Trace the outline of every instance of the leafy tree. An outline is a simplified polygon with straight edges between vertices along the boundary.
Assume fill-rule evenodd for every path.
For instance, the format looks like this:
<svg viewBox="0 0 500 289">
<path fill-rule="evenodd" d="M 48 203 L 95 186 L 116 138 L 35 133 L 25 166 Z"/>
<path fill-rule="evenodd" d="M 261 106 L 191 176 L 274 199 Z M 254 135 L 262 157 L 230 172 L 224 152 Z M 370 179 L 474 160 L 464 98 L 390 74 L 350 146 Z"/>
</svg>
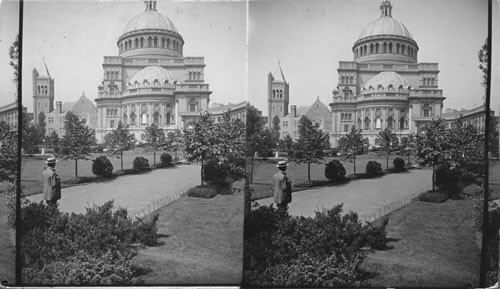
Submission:
<svg viewBox="0 0 500 289">
<path fill-rule="evenodd" d="M 87 126 L 85 119 L 81 119 L 70 111 L 66 113 L 65 120 L 65 134 L 61 141 L 61 145 L 60 152 L 64 160 L 70 159 L 75 161 L 75 176 L 78 177 L 78 160 L 90 160 L 91 146 L 95 138 L 94 131 Z"/>
<path fill-rule="evenodd" d="M 356 174 L 356 154 L 364 154 L 367 150 L 368 143 L 368 139 L 362 137 L 361 130 L 356 129 L 356 127 L 352 125 L 351 131 L 344 136 L 338 141 L 338 146 L 340 154 L 341 152 L 342 159 L 353 159 L 354 165 L 354 174 Z"/>
<path fill-rule="evenodd" d="M 182 134 L 180 130 L 176 130 L 175 132 L 169 132 L 166 137 L 166 146 L 168 151 L 173 152 L 174 152 L 174 159 L 176 160 L 178 159 L 177 154 L 177 152 L 181 149 L 183 140 L 182 138 Z"/>
<path fill-rule="evenodd" d="M 311 163 L 320 163 L 324 158 L 325 140 L 328 136 L 319 129 L 319 124 L 311 122 L 306 116 L 302 116 L 299 121 L 299 138 L 293 150 L 293 158 L 294 162 L 299 163 L 307 163 L 308 167 L 308 181 L 311 182 L 310 173 L 310 167 Z"/>
<path fill-rule="evenodd" d="M 248 162 L 248 169 L 247 169 L 249 181 L 250 184 L 253 183 L 253 179 L 255 171 L 255 154 L 261 154 L 266 147 L 266 135 L 264 132 L 264 126 L 262 118 L 259 114 L 257 109 L 252 105 L 248 105 L 246 113 L 246 134 L 245 132 L 246 140 L 246 154 Z"/>
<path fill-rule="evenodd" d="M 123 170 L 123 151 L 129 149 L 133 144 L 134 140 L 134 136 L 128 132 L 128 125 L 123 125 L 119 120 L 117 127 L 105 136 L 105 144 L 108 146 L 110 154 L 118 158 L 120 158 L 121 170 Z"/>
<path fill-rule="evenodd" d="M 280 136 L 280 118 L 277 116 L 279 115 L 275 115 L 272 120 L 272 128 L 271 130 L 273 134 L 273 143 L 274 141 L 273 147 L 276 147 L 277 142 L 278 143 Z"/>
<path fill-rule="evenodd" d="M 32 123 L 27 114 L 27 113 L 23 112 L 22 123 L 22 147 L 25 153 L 31 154 L 32 153 L 38 153 L 38 146 L 41 142 L 42 136 L 40 135 L 40 131 L 37 126 Z"/>
<path fill-rule="evenodd" d="M 381 131 L 380 131 L 377 137 L 379 143 L 383 152 L 385 152 L 386 156 L 386 169 L 388 169 L 389 159 L 389 157 L 394 149 L 398 149 L 399 141 L 396 134 L 391 130 L 392 129 L 387 128 Z"/>
<path fill-rule="evenodd" d="M 204 113 L 198 118 L 194 120 L 189 124 L 188 128 L 184 130 L 183 140 L 184 144 L 184 155 L 187 160 L 201 162 L 201 186 L 204 186 L 204 163 L 212 154 L 212 150 L 217 142 L 214 132 L 215 130 L 215 125 L 212 119 L 208 113 Z"/>
<path fill-rule="evenodd" d="M 290 135 L 287 134 L 283 139 L 280 139 L 279 144 L 280 149 L 287 152 L 290 155 L 288 156 L 293 156 L 294 150 L 294 148 L 296 144 L 290 136 Z"/>
<path fill-rule="evenodd" d="M 166 143 L 166 137 L 164 131 L 155 124 L 153 123 L 151 126 L 147 126 L 145 130 L 145 134 L 146 142 L 148 148 L 153 151 L 154 157 L 154 165 L 156 164 L 155 159 L 155 154 L 157 150 L 163 147 Z"/>
<path fill-rule="evenodd" d="M 217 141 L 212 154 L 217 159 L 220 164 L 226 164 L 232 173 L 241 176 L 245 176 L 245 164 L 244 160 L 246 151 L 245 134 L 246 127 L 243 121 L 239 119 L 231 119 L 229 112 L 222 116 L 222 122 L 215 124 L 215 134 Z"/>
<path fill-rule="evenodd" d="M 47 145 L 48 145 L 55 148 L 59 146 L 59 137 L 55 130 L 54 130 L 47 136 L 46 141 L 47 139 Z"/>
<path fill-rule="evenodd" d="M 401 140 L 399 147 L 400 153 L 401 155 L 405 155 L 409 158 L 408 159 L 407 163 L 409 164 L 410 162 L 410 158 L 411 154 L 415 151 L 416 147 L 416 141 L 415 137 L 412 133 L 411 135 L 402 137 Z"/>
<path fill-rule="evenodd" d="M 483 173 L 484 167 L 483 163 L 484 157 L 484 133 L 479 132 L 473 125 L 465 125 L 462 118 L 457 119 L 451 129 L 447 131 L 449 146 L 449 157 L 456 167 L 461 169 L 467 172 L 480 174 Z"/>
<path fill-rule="evenodd" d="M 478 53 L 479 63 L 479 68 L 482 72 L 483 74 L 481 83 L 485 90 L 485 92 L 488 86 L 488 62 L 489 58 L 488 49 L 488 38 L 486 38 L 484 43 Z"/>
<path fill-rule="evenodd" d="M 497 119 L 493 118 L 490 118 L 490 123 L 489 130 L 490 128 L 489 137 L 489 150 L 492 155 L 497 157 L 500 156 L 499 145 L 499 133 L 497 129 L 498 123 Z"/>
<path fill-rule="evenodd" d="M 43 111 L 39 113 L 38 118 L 38 125 L 39 133 L 42 137 L 42 140 L 45 136 L 46 132 L 46 120 L 45 122 L 46 117 Z"/>
<path fill-rule="evenodd" d="M 6 123 L 0 120 L 0 183 L 5 181 L 12 182 L 16 179 L 17 169 L 17 148 L 18 142 L 17 133 L 15 130 L 11 130 L 10 126 Z"/>
<path fill-rule="evenodd" d="M 13 82 L 17 85 L 19 81 L 19 67 L 18 63 L 19 55 L 19 33 L 13 43 L 9 49 L 9 54 L 10 60 L 9 64 L 14 70 L 14 75 Z"/>
<path fill-rule="evenodd" d="M 416 135 L 416 155 L 421 166 L 422 165 L 431 165 L 433 170 L 432 179 L 432 189 L 435 190 L 436 182 L 436 167 L 441 164 L 445 164 L 450 161 L 450 157 L 449 153 L 450 145 L 444 122 L 440 119 L 425 123 L 421 129 L 421 133 Z"/>
</svg>

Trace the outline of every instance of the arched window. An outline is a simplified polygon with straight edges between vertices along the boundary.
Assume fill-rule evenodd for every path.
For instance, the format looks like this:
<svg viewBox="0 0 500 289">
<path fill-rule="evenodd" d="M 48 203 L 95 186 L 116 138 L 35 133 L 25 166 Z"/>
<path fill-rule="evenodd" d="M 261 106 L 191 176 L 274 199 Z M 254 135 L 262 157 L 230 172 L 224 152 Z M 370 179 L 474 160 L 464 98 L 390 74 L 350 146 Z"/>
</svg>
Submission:
<svg viewBox="0 0 500 289">
<path fill-rule="evenodd" d="M 145 87 L 149 86 L 149 84 L 148 80 L 145 79 L 143 82 L 143 87 Z"/>
<path fill-rule="evenodd" d="M 368 53 L 368 46 L 366 45 L 364 45 L 364 54 L 367 55 Z"/>
<path fill-rule="evenodd" d="M 393 129 L 393 127 L 394 119 L 391 117 L 390 116 L 387 120 L 387 128 L 389 129 Z"/>
<path fill-rule="evenodd" d="M 136 123 L 136 117 L 135 113 L 131 113 L 130 117 L 131 123 L 131 125 L 134 125 L 135 127 Z"/>
<path fill-rule="evenodd" d="M 165 48 L 165 38 L 162 37 L 161 40 L 161 48 Z"/>
<path fill-rule="evenodd" d="M 167 80 L 166 81 L 165 79 L 164 84 L 166 87 L 169 83 L 169 81 Z"/>
<path fill-rule="evenodd" d="M 140 84 L 137 80 L 134 82 L 134 87 L 137 88 L 141 85 Z"/>
<path fill-rule="evenodd" d="M 139 42 L 138 38 L 135 38 L 134 41 L 134 48 L 138 48 L 139 46 Z"/>
<path fill-rule="evenodd" d="M 392 84 L 389 84 L 388 89 L 389 92 L 394 92 L 394 88 Z"/>
<path fill-rule="evenodd" d="M 396 45 L 396 53 L 399 54 L 400 52 L 400 45 L 398 42 Z"/>
<path fill-rule="evenodd" d="M 398 90 L 400 92 L 404 91 L 403 90 L 403 86 L 401 85 L 399 85 Z"/>
<path fill-rule="evenodd" d="M 393 51 L 393 46 L 392 42 L 390 43 L 389 44 L 389 53 L 392 53 Z"/>
<path fill-rule="evenodd" d="M 126 125 L 128 124 L 127 114 L 125 112 L 123 115 L 123 124 Z"/>
<path fill-rule="evenodd" d="M 38 95 L 40 95 L 41 91 L 40 93 L 41 89 L 40 91 L 40 86 L 37 86 L 38 90 Z"/>
<path fill-rule="evenodd" d="M 369 92 L 373 92 L 374 90 L 373 86 L 370 85 L 369 88 Z"/>
<path fill-rule="evenodd" d="M 128 43 L 129 49 L 130 49 L 134 48 L 132 46 L 132 40 L 131 39 L 127 41 Z"/>
<path fill-rule="evenodd" d="M 341 84 L 344 84 L 345 82 L 345 76 L 342 76 L 341 79 Z"/>
<path fill-rule="evenodd" d="M 406 53 L 405 49 L 405 45 L 403 43 L 401 46 L 401 54 L 405 55 Z"/>
<path fill-rule="evenodd" d="M 154 112 L 153 117 L 153 123 L 158 125 L 159 123 L 159 114 L 158 112 Z"/>
<path fill-rule="evenodd" d="M 375 46 L 375 53 L 379 53 L 379 43 L 376 43 Z"/>
<path fill-rule="evenodd" d="M 128 41 L 125 41 L 125 50 L 128 50 Z"/>
<path fill-rule="evenodd" d="M 197 72 L 197 79 L 200 80 L 201 80 L 201 72 Z"/>
<path fill-rule="evenodd" d="M 154 46 L 155 48 L 158 47 L 158 37 L 154 37 Z"/>
<path fill-rule="evenodd" d="M 143 48 L 144 46 L 144 39 L 145 38 L 141 37 L 140 42 L 140 47 Z"/>
<path fill-rule="evenodd" d="M 383 53 L 387 53 L 387 43 L 384 42 L 383 45 Z"/>
<path fill-rule="evenodd" d="M 146 125 L 148 124 L 147 117 L 147 113 L 145 112 L 144 111 L 141 115 L 141 123 L 142 125 Z"/>
<path fill-rule="evenodd" d="M 349 83 L 352 84 L 353 84 L 353 76 L 350 76 L 349 79 Z"/>
<path fill-rule="evenodd" d="M 372 44 L 371 42 L 370 47 L 369 53 L 372 54 L 373 54 L 373 48 L 374 50 L 373 46 L 373 42 Z"/>
<path fill-rule="evenodd" d="M 171 47 L 170 38 L 167 38 L 167 48 L 170 49 L 171 48 L 170 45 Z"/>
<path fill-rule="evenodd" d="M 48 89 L 46 85 L 44 88 L 44 91 L 45 95 L 48 95 Z"/>
<path fill-rule="evenodd" d="M 381 129 L 382 125 L 382 121 L 378 116 L 375 120 L 375 128 L 377 129 Z"/>
<path fill-rule="evenodd" d="M 399 121 L 399 125 L 401 131 L 402 130 L 405 128 L 405 121 L 404 117 L 401 117 Z"/>
<path fill-rule="evenodd" d="M 360 128 L 362 127 L 362 122 L 360 118 L 359 118 L 357 122 L 357 127 Z"/>
<path fill-rule="evenodd" d="M 378 90 L 379 92 L 383 91 L 383 87 L 380 83 L 377 88 L 377 92 Z"/>
<path fill-rule="evenodd" d="M 159 87 L 160 85 L 159 80 L 157 79 L 155 79 L 153 83 L 154 88 L 155 87 Z"/>
</svg>

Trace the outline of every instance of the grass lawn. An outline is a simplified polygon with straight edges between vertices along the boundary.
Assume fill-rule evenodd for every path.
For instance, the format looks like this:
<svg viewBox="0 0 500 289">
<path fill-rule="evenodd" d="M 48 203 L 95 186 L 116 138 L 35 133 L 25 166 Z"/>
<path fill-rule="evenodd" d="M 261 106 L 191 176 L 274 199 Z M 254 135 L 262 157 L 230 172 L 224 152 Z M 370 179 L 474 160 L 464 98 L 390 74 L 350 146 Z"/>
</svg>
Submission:
<svg viewBox="0 0 500 289">
<path fill-rule="evenodd" d="M 139 250 L 139 254 L 134 260 L 135 264 L 153 269 L 144 277 L 145 284 L 152 284 L 215 285 L 240 285 L 242 276 L 243 250 L 243 227 L 244 201 L 242 192 L 232 195 L 218 195 L 211 199 L 184 197 L 159 210 L 158 231 L 161 236 L 160 241 L 164 244 L 154 247 L 149 247 Z"/>
<path fill-rule="evenodd" d="M 395 240 L 389 244 L 394 248 L 384 251 L 370 252 L 362 265 L 363 269 L 370 272 L 376 272 L 376 276 L 368 280 L 366 286 L 391 287 L 462 287 L 468 284 L 477 287 L 479 274 L 480 252 L 476 244 L 472 216 L 472 200 L 449 200 L 441 204 L 421 202 L 416 201 L 388 215 L 389 221 L 387 229 L 388 237 Z"/>
<path fill-rule="evenodd" d="M 42 178 L 42 172 L 46 166 L 45 161 L 27 157 L 23 157 L 21 172 L 21 180 L 24 195 L 31 195 L 42 192 L 43 187 Z M 135 157 L 142 156 L 148 159 L 150 165 L 153 165 L 153 152 L 147 152 L 141 149 L 135 149 L 135 150 L 123 152 L 123 168 L 125 169 L 132 168 Z M 56 171 L 60 176 L 62 181 L 70 179 L 75 177 L 75 162 L 72 160 L 65 161 L 59 160 L 56 166 Z M 78 177 L 89 176 L 94 176 L 92 172 L 92 161 L 90 160 L 86 161 L 80 160 L 78 162 Z M 115 157 L 107 156 L 113 165 L 114 170 L 120 170 L 120 159 Z M 160 163 L 160 157 L 163 152 L 159 150 L 156 154 L 156 164 Z M 93 159 L 106 154 L 100 153 L 98 154 L 92 154 L 91 159 Z M 178 151 L 178 157 L 182 156 Z M 173 153 L 170 154 L 174 157 Z"/>
<path fill-rule="evenodd" d="M 273 175 L 277 172 L 276 164 L 265 161 L 256 161 L 255 164 L 253 184 L 251 186 L 253 190 L 252 199 L 256 199 L 255 200 L 272 196 L 273 183 L 272 182 Z M 386 156 L 371 152 L 367 154 L 356 156 L 356 173 L 364 173 L 367 163 L 373 160 L 378 162 L 382 165 L 382 169 L 386 169 Z M 303 183 L 307 181 L 307 164 L 297 164 L 290 162 L 287 171 L 287 175 L 291 180 L 293 184 Z M 334 158 L 326 158 L 323 164 L 311 164 L 311 180 L 327 180 L 324 174 L 325 164 L 332 160 Z M 346 170 L 346 175 L 354 174 L 354 163 L 351 161 L 341 161 Z M 389 158 L 389 168 L 393 168 L 393 160 L 399 156 L 391 155 Z M 404 159 L 406 165 L 407 157 L 401 157 Z M 410 161 L 414 161 L 413 156 Z"/>
</svg>

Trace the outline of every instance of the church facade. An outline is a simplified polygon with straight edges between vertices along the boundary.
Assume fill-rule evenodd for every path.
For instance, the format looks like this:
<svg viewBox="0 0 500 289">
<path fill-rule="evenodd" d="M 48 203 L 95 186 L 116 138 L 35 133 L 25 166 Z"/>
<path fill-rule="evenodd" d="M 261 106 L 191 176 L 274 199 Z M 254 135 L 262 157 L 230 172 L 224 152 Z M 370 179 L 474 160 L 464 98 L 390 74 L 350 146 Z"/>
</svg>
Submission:
<svg viewBox="0 0 500 289">
<path fill-rule="evenodd" d="M 103 80 L 98 89 L 98 97 L 95 101 L 97 105 L 97 118 L 96 137 L 98 142 L 103 142 L 105 135 L 117 127 L 119 121 L 129 126 L 129 131 L 135 136 L 136 140 L 144 140 L 145 127 L 154 123 L 167 132 L 181 130 L 189 125 L 189 121 L 198 117 L 202 111 L 207 111 L 211 92 L 208 85 L 204 81 L 204 57 L 183 57 L 184 39 L 170 19 L 160 14 L 156 9 L 156 1 L 145 1 L 145 11 L 130 20 L 117 42 L 119 56 L 105 56 L 103 64 Z"/>
<path fill-rule="evenodd" d="M 354 126 L 362 131 L 363 136 L 369 139 L 370 144 L 375 144 L 378 133 L 386 128 L 392 129 L 400 138 L 418 132 L 419 127 L 435 118 L 440 117 L 444 101 L 443 92 L 439 87 L 438 76 L 439 72 L 438 63 L 419 62 L 418 57 L 419 47 L 406 26 L 392 17 L 392 6 L 389 0 L 383 0 L 380 6 L 380 17 L 368 24 L 352 47 L 353 61 L 339 61 L 337 89 L 333 91 L 333 100 L 330 105 L 332 120 L 332 128 L 330 132 L 330 142 L 332 146 L 336 146 L 339 139 Z"/>
</svg>

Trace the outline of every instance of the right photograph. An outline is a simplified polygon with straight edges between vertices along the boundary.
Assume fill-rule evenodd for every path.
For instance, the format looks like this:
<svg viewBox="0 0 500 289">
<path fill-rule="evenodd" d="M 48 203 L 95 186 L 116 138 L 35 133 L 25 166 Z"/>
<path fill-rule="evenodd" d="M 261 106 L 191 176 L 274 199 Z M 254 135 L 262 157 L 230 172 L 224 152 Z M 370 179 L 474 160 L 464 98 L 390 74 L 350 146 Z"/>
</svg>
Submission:
<svg viewBox="0 0 500 289">
<path fill-rule="evenodd" d="M 488 23 L 488 1 L 446 0 L 313 1 L 287 0 L 283 1 L 250 1 L 248 11 L 248 56 L 247 165 L 248 187 L 245 206 L 243 286 L 252 287 L 353 287 L 479 287 L 481 283 L 491 286 L 498 282 L 500 207 L 499 115 L 498 62 L 493 54 L 492 85 L 488 86 L 488 70 L 490 53 Z M 489 224 L 483 224 L 485 198 L 489 208 Z M 498 7 L 493 3 L 493 28 L 498 22 Z M 483 243 L 487 249 L 487 261 L 480 266 Z M 498 40 L 498 30 L 492 29 L 493 48 Z M 483 196 L 489 188 L 489 198 Z M 485 280 L 480 280 L 481 269 Z"/>
</svg>

